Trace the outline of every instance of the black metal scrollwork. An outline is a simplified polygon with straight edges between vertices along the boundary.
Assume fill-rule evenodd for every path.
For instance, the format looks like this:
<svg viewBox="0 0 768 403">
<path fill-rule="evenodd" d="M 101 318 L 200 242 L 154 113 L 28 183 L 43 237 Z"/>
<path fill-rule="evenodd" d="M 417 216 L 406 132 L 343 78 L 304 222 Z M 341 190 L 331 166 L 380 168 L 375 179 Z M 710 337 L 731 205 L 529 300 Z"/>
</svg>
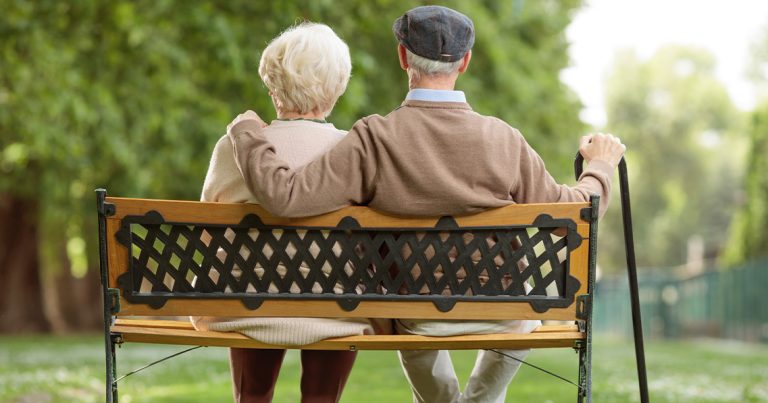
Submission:
<svg viewBox="0 0 768 403">
<path fill-rule="evenodd" d="M 125 217 L 116 236 L 119 242 L 129 249 L 129 271 L 118 278 L 118 283 L 126 299 L 132 303 L 144 303 L 158 309 L 169 299 L 196 297 L 238 299 L 249 309 L 256 309 L 266 299 L 320 299 L 336 301 L 342 309 L 353 311 L 362 300 L 429 300 L 441 311 L 450 311 L 457 301 L 467 300 L 528 302 L 539 313 L 553 307 L 567 307 L 573 303 L 580 282 L 569 273 L 569 253 L 582 242 L 572 219 L 557 219 L 543 213 L 529 226 L 459 227 L 452 217 L 442 217 L 433 228 L 364 228 L 352 217 L 344 217 L 336 227 L 278 227 L 264 224 L 258 216 L 249 213 L 237 225 L 223 225 L 167 222 L 154 210 L 143 215 Z M 552 232 L 564 227 L 567 235 L 560 237 Z"/>
</svg>

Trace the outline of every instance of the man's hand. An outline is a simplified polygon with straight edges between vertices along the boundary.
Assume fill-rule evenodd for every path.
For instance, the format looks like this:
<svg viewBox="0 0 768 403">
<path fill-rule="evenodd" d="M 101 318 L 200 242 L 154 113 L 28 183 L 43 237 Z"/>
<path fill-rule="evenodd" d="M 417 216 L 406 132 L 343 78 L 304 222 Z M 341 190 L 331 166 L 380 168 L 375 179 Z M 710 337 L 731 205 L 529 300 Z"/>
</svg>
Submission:
<svg viewBox="0 0 768 403">
<path fill-rule="evenodd" d="M 611 134 L 596 133 L 584 136 L 580 139 L 580 144 L 579 151 L 586 161 L 589 162 L 592 160 L 601 160 L 610 163 L 614 168 L 617 166 L 626 150 L 626 146 L 621 143 L 620 139 Z"/>
<path fill-rule="evenodd" d="M 253 120 L 257 122 L 260 127 L 266 127 L 267 125 L 253 110 L 248 110 L 238 115 L 227 127 L 227 134 L 231 134 L 231 130 L 233 126 L 242 121 L 247 120 Z"/>
</svg>

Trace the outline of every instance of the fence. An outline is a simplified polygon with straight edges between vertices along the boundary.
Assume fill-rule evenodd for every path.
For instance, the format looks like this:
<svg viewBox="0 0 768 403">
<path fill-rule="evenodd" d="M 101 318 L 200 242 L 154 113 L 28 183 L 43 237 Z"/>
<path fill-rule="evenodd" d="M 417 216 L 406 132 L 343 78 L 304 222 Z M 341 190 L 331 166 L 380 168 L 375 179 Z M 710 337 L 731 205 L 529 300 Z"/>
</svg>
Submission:
<svg viewBox="0 0 768 403">
<path fill-rule="evenodd" d="M 721 270 L 713 269 L 691 276 L 680 275 L 678 271 L 668 269 L 639 270 L 639 287 L 644 333 L 648 337 L 678 338 L 683 337 L 716 337 L 768 343 L 768 257 L 740 266 Z M 629 302 L 629 294 L 626 275 L 617 275 L 602 279 L 597 283 L 594 322 L 596 332 L 631 337 L 631 312 Z"/>
</svg>

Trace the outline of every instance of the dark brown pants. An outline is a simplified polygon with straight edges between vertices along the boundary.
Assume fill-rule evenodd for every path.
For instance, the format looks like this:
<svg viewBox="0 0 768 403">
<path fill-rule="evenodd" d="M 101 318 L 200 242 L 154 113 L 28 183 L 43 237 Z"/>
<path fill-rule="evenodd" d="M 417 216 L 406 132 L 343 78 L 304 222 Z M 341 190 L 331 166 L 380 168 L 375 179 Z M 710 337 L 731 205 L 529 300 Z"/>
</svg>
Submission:
<svg viewBox="0 0 768 403">
<path fill-rule="evenodd" d="M 230 365 L 233 382 L 234 403 L 254 403 L 271 402 L 277 377 L 285 354 L 285 350 L 271 350 L 230 348 Z M 301 391 L 303 403 L 317 403 L 338 402 L 358 352 L 344 351 L 301 350 Z"/>
</svg>

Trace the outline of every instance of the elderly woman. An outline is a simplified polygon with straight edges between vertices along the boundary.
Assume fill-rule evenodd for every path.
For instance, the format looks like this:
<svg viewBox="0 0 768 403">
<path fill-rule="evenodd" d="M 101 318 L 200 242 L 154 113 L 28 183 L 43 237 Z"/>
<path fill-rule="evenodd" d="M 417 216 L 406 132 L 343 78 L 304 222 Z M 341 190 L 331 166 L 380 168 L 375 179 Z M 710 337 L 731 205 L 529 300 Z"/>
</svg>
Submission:
<svg viewBox="0 0 768 403">
<path fill-rule="evenodd" d="M 351 62 L 347 45 L 325 24 L 303 23 L 284 32 L 270 43 L 263 52 L 259 67 L 259 75 L 268 89 L 278 116 L 264 131 L 280 156 L 293 168 L 303 166 L 331 148 L 347 134 L 324 120 L 331 112 L 337 100 L 346 88 L 351 72 Z M 370 333 L 374 331 L 372 324 L 363 320 L 291 318 L 229 318 L 193 317 L 192 321 L 198 330 L 236 331 L 263 342 L 280 345 L 299 345 L 312 343 L 327 338 Z M 277 376 L 286 350 L 265 350 L 232 348 L 229 352 L 235 402 L 271 402 Z M 320 351 L 302 350 L 301 355 L 302 375 L 301 382 L 302 402 L 333 402 L 338 401 L 355 359 L 357 352 L 343 351 Z M 232 144 L 225 134 L 215 146 L 202 192 L 202 201 L 258 203 L 247 187 L 235 163 Z"/>
</svg>

